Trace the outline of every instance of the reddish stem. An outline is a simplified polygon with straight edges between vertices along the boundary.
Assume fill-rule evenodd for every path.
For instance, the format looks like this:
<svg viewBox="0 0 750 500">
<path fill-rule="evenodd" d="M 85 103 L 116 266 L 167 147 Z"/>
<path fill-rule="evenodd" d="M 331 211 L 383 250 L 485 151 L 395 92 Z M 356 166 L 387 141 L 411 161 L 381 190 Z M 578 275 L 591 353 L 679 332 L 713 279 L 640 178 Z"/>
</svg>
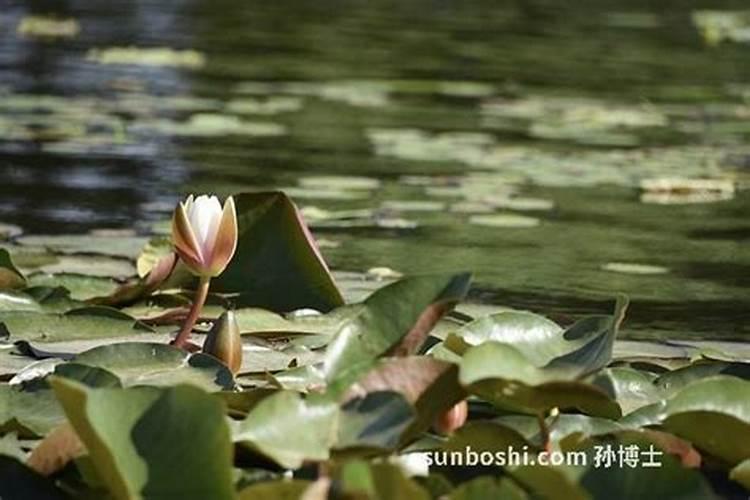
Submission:
<svg viewBox="0 0 750 500">
<path fill-rule="evenodd" d="M 199 317 L 208 294 L 210 282 L 210 278 L 202 276 L 196 292 L 192 307 L 180 331 L 172 343 L 172 345 L 181 348 L 185 348 L 193 328 Z"/>
</svg>

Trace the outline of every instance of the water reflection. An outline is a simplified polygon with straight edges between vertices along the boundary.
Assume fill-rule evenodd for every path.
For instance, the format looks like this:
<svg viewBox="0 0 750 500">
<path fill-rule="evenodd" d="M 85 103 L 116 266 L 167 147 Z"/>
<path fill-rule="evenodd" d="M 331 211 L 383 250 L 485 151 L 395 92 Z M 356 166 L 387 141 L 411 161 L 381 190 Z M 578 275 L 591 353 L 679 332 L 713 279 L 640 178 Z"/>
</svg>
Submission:
<svg viewBox="0 0 750 500">
<path fill-rule="evenodd" d="M 742 9 L 743 1 L 589 1 L 573 4 L 550 0 L 508 1 L 321 2 L 146 1 L 93 3 L 80 0 L 63 2 L 11 2 L 1 15 L 0 56 L 0 219 L 36 233 L 79 232 L 101 227 L 146 227 L 162 219 L 185 190 L 208 190 L 223 194 L 248 189 L 287 187 L 313 217 L 314 228 L 329 241 L 325 251 L 335 267 L 354 271 L 385 265 L 407 273 L 470 267 L 478 272 L 477 298 L 566 315 L 606 309 L 604 297 L 620 290 L 633 296 L 632 335 L 746 336 L 746 274 L 750 258 L 743 245 L 747 235 L 750 92 L 747 44 L 721 42 L 708 48 L 692 20 L 698 9 Z M 665 177 L 710 177 L 732 185 L 713 203 L 686 204 L 679 187 L 659 196 L 641 188 L 646 180 Z M 81 30 L 73 36 L 52 37 L 15 28 L 31 14 L 75 20 Z M 650 267 L 667 270 L 659 275 L 636 272 Z M 672 205 L 641 203 L 667 199 Z M 692 200 L 707 201 L 705 192 Z"/>
</svg>

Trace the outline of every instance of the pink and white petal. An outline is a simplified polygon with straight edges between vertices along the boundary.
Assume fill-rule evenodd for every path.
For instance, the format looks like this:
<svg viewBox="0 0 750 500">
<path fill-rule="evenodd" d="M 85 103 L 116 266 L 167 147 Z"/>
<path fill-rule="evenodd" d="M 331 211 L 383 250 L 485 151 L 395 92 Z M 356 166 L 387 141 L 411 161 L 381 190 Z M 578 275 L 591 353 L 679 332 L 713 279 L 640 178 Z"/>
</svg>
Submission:
<svg viewBox="0 0 750 500">
<path fill-rule="evenodd" d="M 205 261 L 201 248 L 197 241 L 194 233 L 186 214 L 184 207 L 181 203 L 175 210 L 172 221 L 172 239 L 176 251 L 185 262 L 191 267 L 195 265 L 202 267 Z"/>
<path fill-rule="evenodd" d="M 236 210 L 233 198 L 230 195 L 225 202 L 219 225 L 217 229 L 212 255 L 211 253 L 209 268 L 214 276 L 220 274 L 226 267 L 233 257 L 236 251 L 238 236 L 238 228 Z"/>
</svg>

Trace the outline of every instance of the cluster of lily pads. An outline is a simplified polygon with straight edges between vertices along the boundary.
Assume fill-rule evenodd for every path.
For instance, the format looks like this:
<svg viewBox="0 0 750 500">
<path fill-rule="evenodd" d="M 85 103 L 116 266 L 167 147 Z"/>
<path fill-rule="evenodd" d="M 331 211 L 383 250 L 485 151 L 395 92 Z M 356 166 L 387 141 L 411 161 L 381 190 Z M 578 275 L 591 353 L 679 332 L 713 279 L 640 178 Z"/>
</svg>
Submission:
<svg viewBox="0 0 750 500">
<path fill-rule="evenodd" d="M 237 250 L 225 271 L 211 282 L 210 294 L 191 337 L 198 345 L 223 311 L 232 309 L 242 338 L 242 366 L 234 373 L 221 360 L 202 352 L 192 354 L 169 343 L 190 310 L 197 281 L 161 238 L 149 242 L 136 262 L 111 256 L 123 248 L 124 237 L 112 233 L 89 238 L 87 247 L 76 246 L 72 237 L 34 247 L 32 237 L 9 237 L 0 255 L 0 377 L 0 497 L 5 498 L 349 498 L 707 498 L 744 495 L 750 481 L 750 355 L 740 350 L 700 349 L 683 345 L 620 343 L 616 338 L 629 301 L 618 296 L 613 313 L 588 316 L 562 325 L 532 312 L 467 303 L 472 275 L 462 272 L 414 276 L 386 283 L 345 275 L 342 288 L 329 270 L 293 203 L 280 191 L 236 195 Z M 417 472 L 406 464 L 436 452 L 498 452 L 511 447 L 535 457 L 546 451 L 583 452 L 590 461 L 576 465 L 449 466 L 436 463 Z M 607 468 L 594 466 L 596 451 L 608 446 L 658 450 L 661 466 L 649 468 L 616 463 Z M 50 258 L 79 267 L 88 260 L 94 268 L 108 262 L 110 270 L 132 267 L 134 278 L 112 280 L 111 288 L 85 286 L 91 275 L 68 273 Z M 344 296 L 365 298 L 347 304 Z M 45 263 L 32 270 L 34 257 Z"/>
</svg>

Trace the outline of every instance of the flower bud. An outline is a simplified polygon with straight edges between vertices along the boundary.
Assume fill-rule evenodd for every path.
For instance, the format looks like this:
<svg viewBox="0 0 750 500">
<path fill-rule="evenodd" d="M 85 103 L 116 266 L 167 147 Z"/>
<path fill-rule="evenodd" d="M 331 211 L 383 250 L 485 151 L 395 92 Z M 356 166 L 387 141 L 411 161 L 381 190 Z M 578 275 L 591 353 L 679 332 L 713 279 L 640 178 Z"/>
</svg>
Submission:
<svg viewBox="0 0 750 500">
<path fill-rule="evenodd" d="M 468 415 L 468 404 L 466 400 L 462 400 L 437 418 L 433 425 L 434 429 L 440 434 L 447 435 L 451 434 L 466 423 Z"/>
<path fill-rule="evenodd" d="M 212 356 L 221 361 L 236 375 L 241 368 L 243 351 L 240 330 L 233 311 L 225 311 L 216 321 L 208 334 L 203 347 L 203 352 Z"/>
<path fill-rule="evenodd" d="M 195 198 L 191 194 L 184 202 L 180 202 L 175 211 L 172 222 L 172 238 L 176 252 L 191 272 L 200 277 L 215 277 L 222 273 L 231 260 L 236 250 L 238 237 L 237 216 L 233 198 L 228 196 L 223 209 L 217 197 L 202 195 Z"/>
</svg>

